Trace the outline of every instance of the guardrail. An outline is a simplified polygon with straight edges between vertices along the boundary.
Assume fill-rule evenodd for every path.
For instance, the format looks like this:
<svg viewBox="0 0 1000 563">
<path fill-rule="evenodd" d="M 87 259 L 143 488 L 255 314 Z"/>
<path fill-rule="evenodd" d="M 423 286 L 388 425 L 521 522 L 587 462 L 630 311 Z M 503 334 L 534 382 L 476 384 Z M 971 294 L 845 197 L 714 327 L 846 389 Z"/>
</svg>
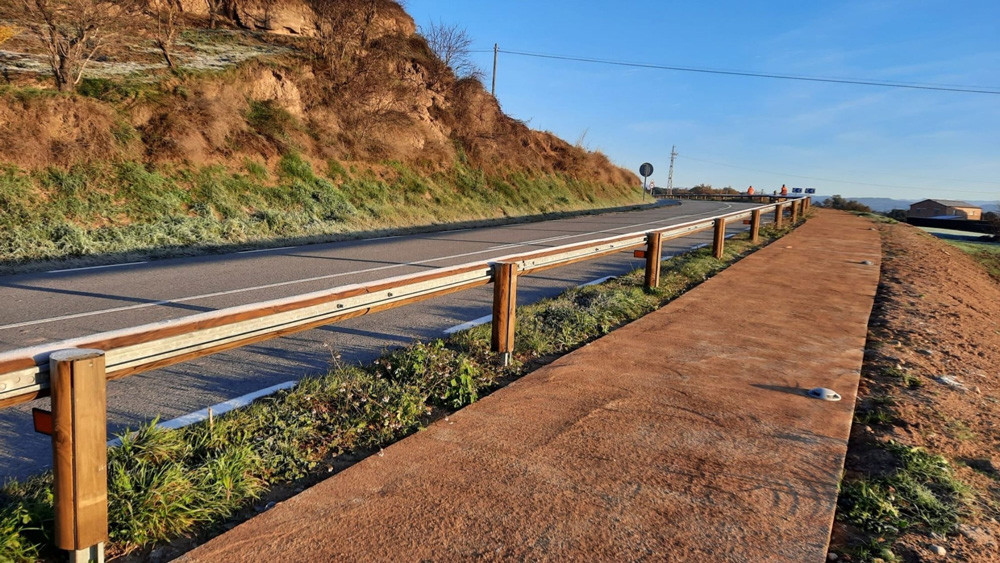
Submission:
<svg viewBox="0 0 1000 563">
<path fill-rule="evenodd" d="M 658 286 L 663 241 L 714 228 L 713 253 L 717 258 L 723 255 L 726 223 L 748 218 L 752 240 L 757 241 L 763 213 L 773 211 L 775 224 L 780 227 L 789 211 L 793 223 L 809 208 L 809 198 L 786 201 L 658 229 L 607 238 L 396 277 L 226 309 L 0 353 L 0 409 L 51 395 L 52 413 L 34 409 L 36 428 L 53 435 L 56 547 L 73 552 L 76 557 L 103 557 L 103 546 L 107 533 L 106 424 L 105 385 L 111 380 L 254 343 L 476 287 L 494 282 L 492 348 L 506 364 L 513 353 L 517 281 L 520 276 L 645 246 L 635 255 L 646 259 L 645 287 Z"/>
<path fill-rule="evenodd" d="M 782 202 L 795 199 L 802 199 L 810 196 L 804 196 L 800 194 L 770 194 L 762 193 L 748 194 L 744 193 L 732 194 L 715 194 L 677 193 L 668 195 L 663 193 L 655 193 L 654 197 L 661 199 L 713 200 L 722 201 L 735 201 L 750 202 L 769 203 Z"/>
</svg>

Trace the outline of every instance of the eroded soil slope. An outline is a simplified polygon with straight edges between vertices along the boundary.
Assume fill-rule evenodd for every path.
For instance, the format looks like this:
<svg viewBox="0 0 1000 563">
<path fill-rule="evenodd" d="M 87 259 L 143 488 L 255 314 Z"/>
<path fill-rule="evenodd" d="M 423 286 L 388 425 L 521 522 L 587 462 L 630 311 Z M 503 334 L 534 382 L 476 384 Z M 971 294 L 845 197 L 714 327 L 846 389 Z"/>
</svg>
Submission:
<svg viewBox="0 0 1000 563">
<path fill-rule="evenodd" d="M 1000 561 L 1000 387 L 1000 284 L 967 254 L 906 224 L 881 225 L 884 257 L 881 282 L 870 326 L 869 341 L 839 512 L 831 549 L 842 560 L 935 560 Z M 944 457 L 939 465 L 933 456 Z M 865 517 L 871 520 L 866 531 Z"/>
</svg>

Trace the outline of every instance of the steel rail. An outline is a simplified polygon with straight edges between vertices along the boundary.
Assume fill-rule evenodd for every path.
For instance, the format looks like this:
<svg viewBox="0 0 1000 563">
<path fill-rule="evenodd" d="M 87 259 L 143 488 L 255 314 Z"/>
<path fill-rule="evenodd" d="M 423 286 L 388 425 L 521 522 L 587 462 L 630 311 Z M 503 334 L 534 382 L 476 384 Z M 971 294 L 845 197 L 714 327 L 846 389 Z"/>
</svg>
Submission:
<svg viewBox="0 0 1000 563">
<path fill-rule="evenodd" d="M 659 233 L 664 240 L 678 238 L 712 228 L 717 220 L 728 222 L 751 216 L 756 210 L 769 211 L 793 205 L 790 200 L 660 228 L 482 261 L 340 287 L 274 300 L 211 311 L 180 318 L 39 345 L 0 353 L 0 409 L 49 395 L 49 356 L 56 351 L 74 348 L 97 349 L 105 352 L 107 380 L 111 380 L 277 337 L 491 283 L 494 279 L 494 264 L 515 262 L 520 274 L 527 274 L 644 246 L 650 233 Z"/>
</svg>

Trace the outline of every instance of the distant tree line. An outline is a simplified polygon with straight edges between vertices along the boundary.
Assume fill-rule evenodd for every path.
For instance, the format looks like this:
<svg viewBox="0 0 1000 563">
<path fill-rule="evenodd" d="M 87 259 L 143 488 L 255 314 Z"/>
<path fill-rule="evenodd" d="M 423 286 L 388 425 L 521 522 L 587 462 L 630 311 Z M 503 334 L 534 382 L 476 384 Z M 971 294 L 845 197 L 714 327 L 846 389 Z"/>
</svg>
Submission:
<svg viewBox="0 0 1000 563">
<path fill-rule="evenodd" d="M 871 213 L 872 209 L 868 206 L 857 201 L 844 198 L 840 195 L 834 195 L 815 205 L 821 207 L 847 211 L 866 213 Z"/>
</svg>

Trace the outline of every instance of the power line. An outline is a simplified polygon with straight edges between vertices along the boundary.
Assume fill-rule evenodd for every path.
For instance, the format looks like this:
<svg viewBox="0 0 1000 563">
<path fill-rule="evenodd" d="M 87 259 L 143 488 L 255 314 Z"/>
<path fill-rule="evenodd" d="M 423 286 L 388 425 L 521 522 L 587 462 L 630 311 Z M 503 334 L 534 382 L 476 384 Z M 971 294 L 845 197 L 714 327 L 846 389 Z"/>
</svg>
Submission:
<svg viewBox="0 0 1000 563">
<path fill-rule="evenodd" d="M 865 79 L 837 78 L 754 72 L 738 70 L 727 70 L 682 66 L 676 66 L 583 57 L 498 49 L 499 53 L 538 58 L 570 61 L 628 67 L 723 75 L 803 81 L 898 88 L 965 93 L 1000 95 L 1000 89 L 974 86 L 965 86 L 881 81 Z"/>
<path fill-rule="evenodd" d="M 716 165 L 774 175 L 782 177 L 787 177 L 856 185 L 894 189 L 918 190 L 922 191 L 935 192 L 979 194 L 991 195 L 995 197 L 999 194 L 997 191 L 956 190 L 952 189 L 933 188 L 917 186 L 907 186 L 862 182 L 846 180 L 782 173 L 735 165 L 687 156 L 680 154 L 681 158 Z"/>
</svg>

